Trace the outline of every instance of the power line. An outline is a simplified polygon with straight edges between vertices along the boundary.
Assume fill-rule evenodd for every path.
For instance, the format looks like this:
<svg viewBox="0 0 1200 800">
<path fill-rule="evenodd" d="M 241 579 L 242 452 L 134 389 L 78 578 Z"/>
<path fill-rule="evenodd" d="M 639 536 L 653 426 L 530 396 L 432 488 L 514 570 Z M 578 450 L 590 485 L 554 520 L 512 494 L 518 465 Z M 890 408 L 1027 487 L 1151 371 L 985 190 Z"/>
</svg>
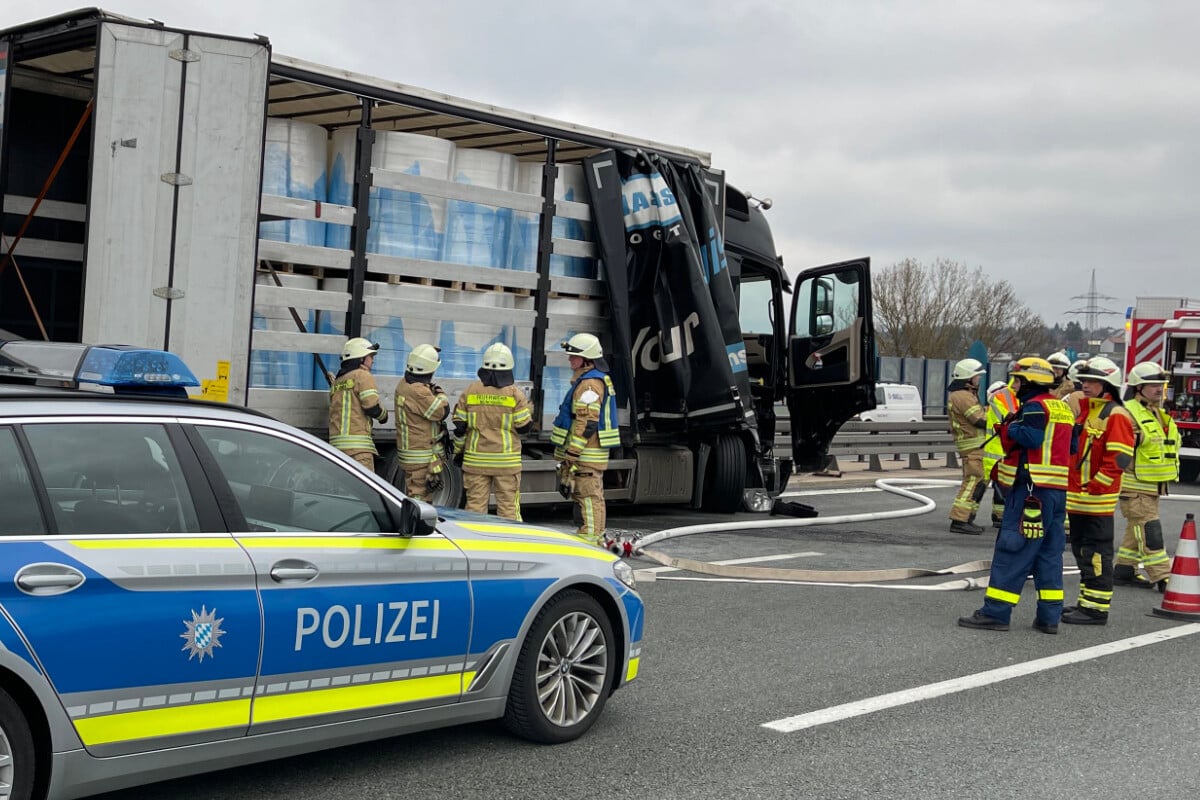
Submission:
<svg viewBox="0 0 1200 800">
<path fill-rule="evenodd" d="M 1096 272 L 1093 268 L 1091 275 L 1089 290 L 1086 294 L 1074 296 L 1069 299 L 1086 301 L 1085 305 L 1081 308 L 1066 311 L 1067 314 L 1080 314 L 1085 315 L 1086 332 L 1090 333 L 1098 329 L 1100 316 L 1111 315 L 1121 315 L 1123 312 L 1102 307 L 1099 301 L 1110 300 L 1117 300 L 1118 298 L 1098 293 L 1096 282 Z"/>
</svg>

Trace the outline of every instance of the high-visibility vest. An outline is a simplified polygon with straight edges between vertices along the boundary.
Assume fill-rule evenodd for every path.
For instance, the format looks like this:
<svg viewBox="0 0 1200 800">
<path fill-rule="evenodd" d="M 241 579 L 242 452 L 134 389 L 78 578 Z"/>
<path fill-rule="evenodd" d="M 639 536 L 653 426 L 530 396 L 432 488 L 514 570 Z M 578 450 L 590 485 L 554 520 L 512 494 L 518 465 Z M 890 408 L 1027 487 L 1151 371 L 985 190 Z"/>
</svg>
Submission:
<svg viewBox="0 0 1200 800">
<path fill-rule="evenodd" d="M 984 475 L 990 477 L 997 464 L 1004 459 L 1005 451 L 999 435 L 995 433 L 997 425 L 1019 408 L 1020 403 L 1015 394 L 1008 385 L 996 392 L 989 401 L 986 422 L 987 426 L 985 430 L 989 437 L 985 442 L 983 455 Z"/>
<path fill-rule="evenodd" d="M 1131 416 L 1118 402 L 1101 398 L 1090 398 L 1081 410 L 1077 420 L 1082 429 L 1078 450 L 1071 469 L 1066 506 L 1068 512 L 1101 516 L 1110 515 L 1115 512 L 1124 469 L 1132 463 L 1134 439 Z"/>
<path fill-rule="evenodd" d="M 1158 484 L 1176 480 L 1179 472 L 1178 452 L 1180 440 L 1175 420 L 1156 407 L 1148 407 L 1137 399 L 1126 401 L 1125 406 L 1133 418 L 1136 440 L 1133 463 L 1122 479 L 1122 490 L 1152 494 L 1158 494 Z"/>
<path fill-rule="evenodd" d="M 1020 465 L 1024 462 L 1028 470 L 1031 480 L 1036 486 L 1044 488 L 1067 489 L 1074 420 L 1066 404 L 1046 393 L 1030 399 L 1020 409 L 1018 419 L 1040 407 L 1046 418 L 1045 435 L 1041 446 L 1033 449 L 1027 449 L 1012 442 L 1002 433 L 1002 442 L 1007 454 L 997 470 L 997 480 L 1005 487 L 1014 486 Z"/>
</svg>

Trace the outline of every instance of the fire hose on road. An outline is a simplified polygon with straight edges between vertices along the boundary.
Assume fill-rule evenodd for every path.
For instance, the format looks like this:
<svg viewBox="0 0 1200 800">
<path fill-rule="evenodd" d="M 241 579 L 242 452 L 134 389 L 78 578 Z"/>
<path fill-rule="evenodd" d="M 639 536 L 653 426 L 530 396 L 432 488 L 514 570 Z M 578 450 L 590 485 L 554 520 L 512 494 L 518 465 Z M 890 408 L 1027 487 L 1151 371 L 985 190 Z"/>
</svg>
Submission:
<svg viewBox="0 0 1200 800">
<path fill-rule="evenodd" d="M 903 518 L 922 515 L 935 510 L 936 501 L 902 486 L 915 486 L 923 488 L 958 487 L 960 481 L 897 478 L 876 480 L 875 486 L 884 491 L 917 502 L 917 506 L 888 511 L 847 514 L 822 518 L 782 519 L 778 518 L 682 526 L 652 533 L 638 540 L 638 554 L 668 567 L 714 577 L 756 581 L 858 584 L 984 572 L 990 571 L 991 559 L 971 561 L 942 569 L 902 568 L 867 570 L 814 570 L 723 564 L 672 556 L 648 548 L 667 540 L 704 533 L 723 533 L 751 529 L 787 529 Z M 981 589 L 987 586 L 987 576 L 982 576 L 917 587 L 925 590 L 954 591 Z M 1178 501 L 1200 501 L 1200 495 L 1170 495 L 1162 499 Z"/>
</svg>

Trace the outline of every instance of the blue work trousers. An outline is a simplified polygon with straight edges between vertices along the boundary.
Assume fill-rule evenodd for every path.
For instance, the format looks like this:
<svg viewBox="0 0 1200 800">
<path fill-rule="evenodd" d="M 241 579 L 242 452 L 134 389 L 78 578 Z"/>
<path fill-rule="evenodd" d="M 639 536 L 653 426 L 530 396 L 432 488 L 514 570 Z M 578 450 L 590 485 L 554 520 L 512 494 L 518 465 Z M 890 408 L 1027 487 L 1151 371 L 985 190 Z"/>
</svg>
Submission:
<svg viewBox="0 0 1200 800">
<path fill-rule="evenodd" d="M 1007 492 L 1001 528 L 998 535 L 982 613 L 1006 623 L 1010 621 L 1012 609 L 1017 605 L 1025 580 L 1032 574 L 1038 594 L 1037 623 L 1056 626 L 1061 618 L 1063 603 L 1063 551 L 1065 543 L 1065 490 L 1033 487 L 1021 481 Z M 1028 540 L 1021 532 L 1023 511 L 1026 499 L 1031 493 L 1042 502 L 1044 536 Z"/>
</svg>

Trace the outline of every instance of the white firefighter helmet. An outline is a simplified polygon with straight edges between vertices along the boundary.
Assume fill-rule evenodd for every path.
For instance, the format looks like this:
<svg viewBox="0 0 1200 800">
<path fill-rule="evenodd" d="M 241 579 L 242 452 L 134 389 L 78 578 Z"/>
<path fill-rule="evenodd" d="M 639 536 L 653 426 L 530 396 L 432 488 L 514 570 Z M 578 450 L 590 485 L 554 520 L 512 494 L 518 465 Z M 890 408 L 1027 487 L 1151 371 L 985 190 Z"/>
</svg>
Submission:
<svg viewBox="0 0 1200 800">
<path fill-rule="evenodd" d="M 1007 384 L 1002 381 L 996 381 L 987 387 L 986 394 L 989 400 L 998 392 L 1005 388 Z"/>
<path fill-rule="evenodd" d="M 1069 370 L 1072 362 L 1067 354 L 1063 351 L 1058 351 L 1046 357 L 1046 359 L 1055 370 L 1061 370 L 1065 371 Z"/>
<path fill-rule="evenodd" d="M 501 343 L 494 343 L 485 350 L 483 355 L 482 364 L 483 368 L 494 370 L 509 370 L 513 369 L 514 363 L 513 355 L 509 347 Z"/>
<path fill-rule="evenodd" d="M 373 355 L 377 353 L 379 349 L 379 345 L 361 337 L 356 337 L 348 340 L 343 347 L 341 354 L 341 360 L 345 361 L 352 359 L 363 358 L 369 355 Z"/>
<path fill-rule="evenodd" d="M 576 355 L 588 360 L 594 361 L 603 357 L 603 351 L 599 340 L 595 335 L 588 333 L 577 333 L 561 343 L 561 348 L 570 355 Z"/>
<path fill-rule="evenodd" d="M 1077 380 L 1095 380 L 1108 384 L 1113 390 L 1119 390 L 1122 382 L 1121 370 L 1110 358 L 1098 356 L 1088 360 L 1085 365 L 1077 371 Z"/>
<path fill-rule="evenodd" d="M 1068 376 L 1071 381 L 1076 382 L 1079 380 L 1078 376 L 1079 370 L 1083 368 L 1087 363 L 1086 359 L 1080 359 L 1073 362 L 1070 366 L 1068 372 Z"/>
<path fill-rule="evenodd" d="M 438 347 L 428 344 L 418 344 L 407 357 L 406 370 L 415 375 L 426 375 L 433 374 L 441 364 Z"/>
<path fill-rule="evenodd" d="M 1167 384 L 1169 376 L 1158 363 L 1150 362 L 1143 362 L 1136 365 L 1129 371 L 1127 380 L 1128 386 L 1137 386 L 1145 384 Z"/>
<path fill-rule="evenodd" d="M 957 362 L 952 371 L 952 380 L 968 380 L 975 376 L 984 374 L 985 370 L 981 362 L 972 358 L 967 358 Z"/>
</svg>

